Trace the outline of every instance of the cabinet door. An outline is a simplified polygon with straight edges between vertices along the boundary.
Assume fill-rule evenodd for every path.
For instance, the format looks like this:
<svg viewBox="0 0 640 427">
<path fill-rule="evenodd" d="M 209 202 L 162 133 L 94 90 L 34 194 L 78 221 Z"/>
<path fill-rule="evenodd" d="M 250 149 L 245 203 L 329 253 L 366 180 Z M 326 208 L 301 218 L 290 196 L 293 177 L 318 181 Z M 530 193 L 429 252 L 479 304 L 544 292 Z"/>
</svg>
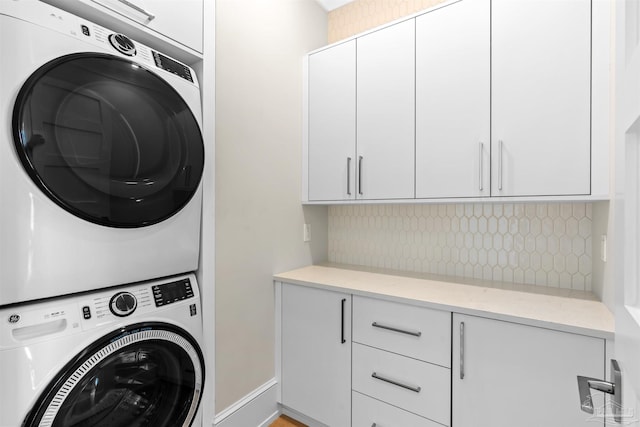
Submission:
<svg viewBox="0 0 640 427">
<path fill-rule="evenodd" d="M 346 427 L 350 425 L 351 379 L 351 295 L 318 289 L 286 284 L 282 285 L 282 404 L 331 427 Z"/>
<path fill-rule="evenodd" d="M 453 395 L 452 408 L 452 425 L 458 427 L 490 426 L 495 427 L 540 427 L 545 426 L 584 427 L 602 424 L 602 419 L 581 411 L 577 383 L 577 375 L 605 378 L 605 342 L 601 339 L 476 317 L 454 314 L 453 328 L 454 332 L 452 378 Z M 603 403 L 603 397 L 594 392 L 594 404 Z"/>
<path fill-rule="evenodd" d="M 356 106 L 356 42 L 353 40 L 313 54 L 309 55 L 309 99 L 308 162 L 309 200 L 342 200 L 355 198 L 355 182 Z"/>
<path fill-rule="evenodd" d="M 416 198 L 490 196 L 490 190 L 490 0 L 463 0 L 416 18 Z"/>
<path fill-rule="evenodd" d="M 415 20 L 412 19 L 366 35 L 357 39 L 357 132 L 358 180 L 357 198 L 366 199 L 414 198 L 414 168 L 415 56 Z"/>
<path fill-rule="evenodd" d="M 590 86 L 591 0 L 553 1 L 524 0 L 492 0 L 492 196 L 559 195 L 590 194 Z"/>
</svg>

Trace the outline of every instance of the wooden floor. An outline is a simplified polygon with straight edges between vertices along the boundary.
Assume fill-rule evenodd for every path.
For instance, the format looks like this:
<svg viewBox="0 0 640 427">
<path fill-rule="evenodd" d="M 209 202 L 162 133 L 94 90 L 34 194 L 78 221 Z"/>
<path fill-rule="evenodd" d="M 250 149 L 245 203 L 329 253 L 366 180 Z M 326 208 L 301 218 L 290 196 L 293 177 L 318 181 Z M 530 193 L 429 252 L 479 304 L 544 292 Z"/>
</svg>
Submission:
<svg viewBox="0 0 640 427">
<path fill-rule="evenodd" d="M 271 424 L 270 427 L 307 427 L 306 425 L 299 422 L 291 418 L 284 415 L 281 415 L 278 419 Z"/>
</svg>

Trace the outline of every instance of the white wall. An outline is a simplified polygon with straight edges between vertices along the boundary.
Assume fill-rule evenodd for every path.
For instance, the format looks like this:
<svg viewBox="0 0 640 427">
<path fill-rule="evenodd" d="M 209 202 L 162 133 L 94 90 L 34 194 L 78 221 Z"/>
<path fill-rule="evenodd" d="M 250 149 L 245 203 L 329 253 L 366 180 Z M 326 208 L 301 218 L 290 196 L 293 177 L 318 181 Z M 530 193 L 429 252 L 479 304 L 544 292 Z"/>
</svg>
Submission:
<svg viewBox="0 0 640 427">
<path fill-rule="evenodd" d="M 305 265 L 325 261 L 327 254 L 327 207 L 301 207 L 302 59 L 305 53 L 326 44 L 327 36 L 326 12 L 313 0 L 216 0 L 216 244 L 215 282 L 216 362 L 216 413 L 220 412 L 274 377 L 274 303 L 272 274 Z M 301 241 L 304 222 L 312 224 L 312 243 Z"/>
</svg>

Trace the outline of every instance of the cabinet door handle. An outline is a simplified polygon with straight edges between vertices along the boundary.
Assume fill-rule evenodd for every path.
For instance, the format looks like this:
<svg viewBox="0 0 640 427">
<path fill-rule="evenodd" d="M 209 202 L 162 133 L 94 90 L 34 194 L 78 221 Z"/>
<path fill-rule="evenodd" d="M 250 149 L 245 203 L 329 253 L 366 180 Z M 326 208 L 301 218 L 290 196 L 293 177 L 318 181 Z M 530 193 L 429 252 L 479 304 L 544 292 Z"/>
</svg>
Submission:
<svg viewBox="0 0 640 427">
<path fill-rule="evenodd" d="M 352 161 L 351 157 L 348 157 L 347 160 L 347 195 L 351 195 L 350 184 L 350 175 L 351 159 Z"/>
<path fill-rule="evenodd" d="M 376 322 L 372 322 L 372 327 L 374 327 L 392 331 L 417 337 L 421 337 L 421 332 L 419 331 L 413 332 L 415 331 L 410 331 L 397 328 L 380 324 Z"/>
<path fill-rule="evenodd" d="M 499 147 L 498 148 L 498 190 L 502 191 L 503 183 L 503 158 L 502 160 L 503 154 L 503 141 L 499 139 L 498 143 Z"/>
<path fill-rule="evenodd" d="M 149 22 L 155 19 L 155 15 L 152 13 L 144 9 L 128 0 L 118 0 L 119 2 L 136 11 L 147 16 L 147 21 Z"/>
<path fill-rule="evenodd" d="M 373 372 L 371 376 L 374 378 L 387 383 L 418 393 L 421 391 L 421 387 L 417 386 L 413 386 L 402 383 L 385 377 L 379 375 L 375 372 Z"/>
<path fill-rule="evenodd" d="M 483 144 L 481 141 L 479 144 L 479 191 L 483 191 Z"/>
<path fill-rule="evenodd" d="M 362 170 L 363 156 L 359 156 L 358 163 L 358 191 L 359 195 L 363 195 L 362 188 Z"/>
<path fill-rule="evenodd" d="M 341 344 L 342 344 L 346 343 L 345 334 L 345 312 L 346 298 L 341 299 Z"/>
<path fill-rule="evenodd" d="M 460 379 L 464 379 L 465 374 L 464 369 L 464 322 L 460 322 Z"/>
</svg>

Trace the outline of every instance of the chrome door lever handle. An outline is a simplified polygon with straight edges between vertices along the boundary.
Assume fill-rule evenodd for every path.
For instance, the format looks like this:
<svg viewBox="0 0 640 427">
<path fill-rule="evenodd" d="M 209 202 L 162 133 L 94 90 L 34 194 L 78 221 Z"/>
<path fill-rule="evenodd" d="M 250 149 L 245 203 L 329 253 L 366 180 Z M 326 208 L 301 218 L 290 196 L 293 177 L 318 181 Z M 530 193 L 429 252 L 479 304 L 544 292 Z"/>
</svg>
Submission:
<svg viewBox="0 0 640 427">
<path fill-rule="evenodd" d="M 595 413 L 591 394 L 591 389 L 613 395 L 613 401 L 611 406 L 614 414 L 614 419 L 617 423 L 621 423 L 622 417 L 622 397 L 621 372 L 617 361 L 612 359 L 611 362 L 611 375 L 613 378 L 613 382 L 605 381 L 589 377 L 577 376 L 580 399 L 581 410 L 591 414 Z"/>
</svg>

